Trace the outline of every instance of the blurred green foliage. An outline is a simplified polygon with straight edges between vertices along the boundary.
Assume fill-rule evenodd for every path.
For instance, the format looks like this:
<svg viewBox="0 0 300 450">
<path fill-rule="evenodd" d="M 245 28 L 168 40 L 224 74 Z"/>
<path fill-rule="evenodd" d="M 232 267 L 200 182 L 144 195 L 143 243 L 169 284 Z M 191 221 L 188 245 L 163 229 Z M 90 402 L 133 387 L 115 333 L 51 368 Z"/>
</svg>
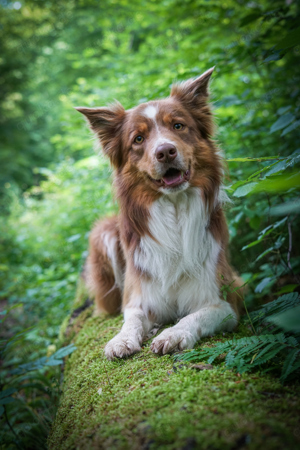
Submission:
<svg viewBox="0 0 300 450">
<path fill-rule="evenodd" d="M 227 188 L 233 202 L 228 209 L 232 262 L 249 285 L 246 301 L 249 308 L 280 295 L 299 290 L 299 211 L 300 116 L 299 111 L 300 64 L 299 2 L 291 0 L 236 1 L 176 0 L 154 1 L 102 0 L 54 1 L 28 0 L 12 1 L 2 0 L 0 4 L 1 15 L 0 100 L 0 206 L 1 210 L 0 263 L 0 293 L 1 309 L 8 309 L 18 303 L 22 305 L 10 312 L 3 328 L 4 342 L 31 326 L 21 341 L 5 354 L 4 374 L 1 378 L 1 390 L 18 383 L 11 373 L 12 368 L 44 356 L 51 345 L 57 344 L 59 325 L 70 309 L 79 273 L 86 256 L 88 232 L 95 218 L 117 210 L 111 191 L 111 172 L 108 162 L 95 155 L 90 133 L 74 106 L 103 106 L 117 98 L 127 109 L 143 101 L 167 96 L 172 82 L 195 76 L 212 66 L 216 66 L 211 85 L 212 97 L 218 128 L 216 137 L 228 160 Z M 20 427 L 11 445 L 33 448 L 25 427 Z M 27 401 L 38 398 L 52 405 L 50 397 L 38 396 L 33 386 Z M 56 388 L 57 380 L 48 368 L 42 375 Z M 32 403 L 29 408 L 36 413 L 44 408 Z M 37 444 L 39 449 L 45 445 L 45 434 Z M 12 427 L 18 423 L 18 416 L 11 415 Z"/>
</svg>

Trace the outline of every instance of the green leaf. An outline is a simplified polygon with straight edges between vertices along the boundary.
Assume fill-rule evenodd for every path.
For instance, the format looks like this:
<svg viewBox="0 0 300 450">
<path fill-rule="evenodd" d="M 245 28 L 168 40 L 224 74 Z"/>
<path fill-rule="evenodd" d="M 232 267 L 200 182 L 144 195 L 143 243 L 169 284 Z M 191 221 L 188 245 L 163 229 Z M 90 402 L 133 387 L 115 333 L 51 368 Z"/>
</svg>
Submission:
<svg viewBox="0 0 300 450">
<path fill-rule="evenodd" d="M 0 416 L 2 416 L 2 415 L 5 411 L 4 407 L 0 405 Z"/>
<path fill-rule="evenodd" d="M 288 34 L 275 46 L 281 49 L 292 47 L 297 45 L 300 44 L 300 27 L 288 33 Z"/>
<path fill-rule="evenodd" d="M 60 349 L 52 355 L 51 356 L 46 362 L 45 365 L 50 366 L 54 366 L 59 365 L 63 363 L 63 358 L 68 355 L 72 353 L 76 348 L 74 344 L 71 344 L 67 346 Z"/>
<path fill-rule="evenodd" d="M 243 247 L 242 247 L 241 251 L 245 251 L 244 250 L 252 247 L 260 243 L 261 241 L 261 239 L 257 239 L 259 240 L 256 240 Z"/>
<path fill-rule="evenodd" d="M 254 178 L 257 178 L 257 175 L 259 175 L 275 166 L 276 165 L 278 164 L 278 161 L 275 162 L 267 166 L 263 167 L 257 171 L 255 172 L 249 177 L 248 178 L 249 181 Z M 279 162 L 283 161 L 285 160 L 279 160 Z"/>
<path fill-rule="evenodd" d="M 276 206 L 271 207 L 269 212 L 271 216 L 272 215 L 278 216 L 283 215 L 296 214 L 300 212 L 300 199 L 295 199 L 290 201 L 289 201 Z"/>
<path fill-rule="evenodd" d="M 293 308 L 278 314 L 273 315 L 267 318 L 267 321 L 273 323 L 278 326 L 289 332 L 299 332 L 300 330 L 300 305 Z"/>
<path fill-rule="evenodd" d="M 252 182 L 245 185 L 241 186 L 237 188 L 233 195 L 236 197 L 241 197 L 245 196 L 254 190 L 258 183 L 256 182 Z"/>
<path fill-rule="evenodd" d="M 265 287 L 266 287 L 272 282 L 273 278 L 269 277 L 264 278 L 256 287 L 255 290 L 256 293 L 261 293 Z"/>
<path fill-rule="evenodd" d="M 296 121 L 286 128 L 285 128 L 281 134 L 281 136 L 283 136 L 290 132 L 291 131 L 292 131 L 300 126 L 300 120 Z"/>
<path fill-rule="evenodd" d="M 279 115 L 283 115 L 284 114 L 291 109 L 292 105 L 290 105 L 283 107 L 279 108 L 277 112 Z"/>
<path fill-rule="evenodd" d="M 243 27 L 262 17 L 262 15 L 260 11 L 258 12 L 249 14 L 242 18 L 240 23 L 240 27 Z"/>
<path fill-rule="evenodd" d="M 15 388 L 8 388 L 0 392 L 0 399 L 5 397 L 9 396 L 17 391 L 17 389 Z"/>
<path fill-rule="evenodd" d="M 60 349 L 54 353 L 51 357 L 51 358 L 60 359 L 70 354 L 74 351 L 75 351 L 77 347 L 73 344 L 71 344 L 67 346 Z"/>
<path fill-rule="evenodd" d="M 283 366 L 281 374 L 281 381 L 283 382 L 293 371 L 296 367 L 294 366 L 294 362 L 295 362 L 298 355 L 299 355 L 300 351 L 299 349 L 293 349 L 289 351 L 285 360 Z"/>
<path fill-rule="evenodd" d="M 262 349 L 255 359 L 255 365 L 261 364 L 271 359 L 284 348 L 284 345 L 280 345 L 276 344 L 274 346 L 274 342 L 271 342 L 271 343 Z M 261 357 L 264 355 L 264 358 Z"/>
<path fill-rule="evenodd" d="M 261 308 L 255 311 L 250 313 L 250 316 L 253 323 L 259 322 L 263 319 L 264 320 L 268 317 L 294 308 L 300 304 L 300 295 L 296 292 L 291 293 L 287 294 L 281 296 L 275 300 L 266 304 Z"/>
<path fill-rule="evenodd" d="M 51 358 L 44 364 L 47 366 L 56 366 L 62 364 L 63 364 L 63 360 L 55 359 Z"/>
<path fill-rule="evenodd" d="M 79 238 L 80 240 L 81 234 L 79 233 L 74 235 L 73 235 L 68 238 L 67 241 L 67 242 L 71 243 L 77 241 Z"/>
<path fill-rule="evenodd" d="M 263 60 L 263 63 L 267 63 L 268 62 L 280 60 L 282 57 L 281 53 L 278 51 L 276 51 L 272 53 L 267 57 Z"/>
<path fill-rule="evenodd" d="M 284 294 L 286 293 L 290 293 L 294 291 L 298 286 L 298 284 L 288 284 L 290 285 L 283 286 L 280 290 L 275 293 L 278 295 Z"/>
<path fill-rule="evenodd" d="M 296 189 L 300 187 L 300 173 L 295 171 L 291 173 L 284 173 L 278 176 L 273 176 L 269 178 L 261 180 L 261 181 L 256 183 L 252 190 L 250 192 L 256 193 L 265 191 L 271 193 L 276 193 L 288 191 L 290 189 Z"/>
<path fill-rule="evenodd" d="M 271 343 L 265 346 L 258 354 L 255 358 L 256 362 L 255 360 L 256 365 L 262 357 L 262 356 L 267 354 L 268 352 L 274 348 L 274 342 L 271 342 Z M 278 350 L 279 352 L 282 348 L 282 346 L 279 346 Z"/>
<path fill-rule="evenodd" d="M 0 400 L 0 405 L 8 404 L 16 401 L 16 399 L 11 397 L 6 397 L 1 399 Z"/>
<path fill-rule="evenodd" d="M 259 233 L 260 237 L 259 239 L 260 239 L 266 234 L 270 234 L 266 232 L 271 232 L 272 230 L 277 228 L 286 222 L 286 221 L 288 217 L 286 217 L 276 222 L 275 223 L 270 225 L 264 229 Z"/>
<path fill-rule="evenodd" d="M 225 160 L 228 162 L 258 162 L 276 160 L 287 159 L 277 156 L 272 156 L 268 157 L 257 157 L 259 158 L 253 157 L 245 157 L 231 158 Z"/>
<path fill-rule="evenodd" d="M 257 257 L 255 261 L 257 262 L 258 261 L 268 254 L 269 253 L 274 250 L 274 246 L 273 246 L 269 248 L 262 253 Z"/>
<path fill-rule="evenodd" d="M 292 122 L 294 121 L 295 117 L 292 113 L 288 113 L 282 116 L 271 126 L 270 131 L 272 133 L 286 127 L 288 125 Z"/>
<path fill-rule="evenodd" d="M 268 172 L 266 172 L 264 176 L 267 177 L 272 175 L 273 174 L 277 173 L 286 169 L 287 165 L 287 164 L 286 160 L 281 160 L 283 161 L 280 161 L 274 165 L 273 166 Z"/>
</svg>

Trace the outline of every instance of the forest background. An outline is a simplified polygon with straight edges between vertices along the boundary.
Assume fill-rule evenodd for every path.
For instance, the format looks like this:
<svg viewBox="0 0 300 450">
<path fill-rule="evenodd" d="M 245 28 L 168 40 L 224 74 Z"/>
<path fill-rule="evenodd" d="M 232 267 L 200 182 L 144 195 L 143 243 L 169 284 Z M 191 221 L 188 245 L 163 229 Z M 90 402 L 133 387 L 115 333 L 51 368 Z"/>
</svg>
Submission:
<svg viewBox="0 0 300 450">
<path fill-rule="evenodd" d="M 300 113 L 299 109 L 300 67 L 299 2 L 291 0 L 233 1 L 175 0 L 153 1 L 121 0 L 15 1 L 2 0 L 0 4 L 1 15 L 0 70 L 0 168 L 0 227 L 0 300 L 2 319 L 2 361 L 1 390 L 13 389 L 2 397 L 11 400 L 0 403 L 0 411 L 8 429 L 4 442 L 12 438 L 17 446 L 21 436 L 35 432 L 37 425 L 46 436 L 54 414 L 59 393 L 59 368 L 49 365 L 30 381 L 33 372 L 24 366 L 57 351 L 60 324 L 72 308 L 78 277 L 86 257 L 89 229 L 97 218 L 118 210 L 111 191 L 112 179 L 108 162 L 94 152 L 91 134 L 75 106 L 104 106 L 116 99 L 127 109 L 139 103 L 168 95 L 172 82 L 194 77 L 215 65 L 211 86 L 211 98 L 218 127 L 216 138 L 226 156 L 228 167 L 225 183 L 228 194 L 232 200 L 227 212 L 231 243 L 230 248 L 232 262 L 248 285 L 246 304 L 249 311 L 261 304 L 299 291 L 299 211 Z M 9 409 L 15 407 L 18 413 L 8 417 Z"/>
</svg>

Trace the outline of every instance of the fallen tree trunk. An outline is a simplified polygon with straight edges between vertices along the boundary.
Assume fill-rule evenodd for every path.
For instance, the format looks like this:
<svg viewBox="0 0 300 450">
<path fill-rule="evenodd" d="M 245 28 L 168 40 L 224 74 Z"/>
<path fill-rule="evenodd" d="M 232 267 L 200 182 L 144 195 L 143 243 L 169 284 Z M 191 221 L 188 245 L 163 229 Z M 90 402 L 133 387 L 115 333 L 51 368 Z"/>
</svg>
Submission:
<svg viewBox="0 0 300 450">
<path fill-rule="evenodd" d="M 236 449 L 243 448 L 260 449 L 299 448 L 300 430 L 297 417 L 299 384 L 283 386 L 273 377 L 256 373 L 241 376 L 218 366 L 213 368 L 205 363 L 196 368 L 191 364 L 174 363 L 173 356 L 156 356 L 150 350 L 150 341 L 146 342 L 141 352 L 125 360 L 106 361 L 103 350 L 105 343 L 117 333 L 122 324 L 122 317 L 92 317 L 93 306 L 87 304 L 76 309 L 70 319 L 66 321 L 63 332 L 65 343 L 74 342 L 77 349 L 69 358 L 65 367 L 62 398 L 49 439 L 49 449 Z M 202 340 L 210 345 L 216 339 L 228 339 L 229 335 Z M 245 334 L 240 331 L 237 337 L 241 337 Z"/>
</svg>

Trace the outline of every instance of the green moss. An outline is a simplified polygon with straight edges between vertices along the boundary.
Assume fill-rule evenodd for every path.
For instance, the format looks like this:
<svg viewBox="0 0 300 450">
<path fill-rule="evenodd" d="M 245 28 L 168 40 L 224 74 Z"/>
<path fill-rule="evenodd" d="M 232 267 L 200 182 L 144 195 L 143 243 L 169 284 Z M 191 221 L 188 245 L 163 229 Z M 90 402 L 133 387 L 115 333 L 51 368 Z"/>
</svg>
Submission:
<svg viewBox="0 0 300 450">
<path fill-rule="evenodd" d="M 59 336 L 59 340 L 62 345 L 66 345 L 72 341 L 75 336 L 83 326 L 87 318 L 91 316 L 94 310 L 93 302 L 89 299 L 89 295 L 84 282 L 82 278 L 80 277 L 77 284 L 76 296 L 73 304 L 73 308 L 71 313 L 64 319 L 60 328 Z"/>
<path fill-rule="evenodd" d="M 80 314 L 72 326 L 77 332 L 73 340 L 77 349 L 66 362 L 63 392 L 59 409 L 49 440 L 49 449 L 141 449 L 180 449 L 184 448 L 219 449 L 243 448 L 258 449 L 296 448 L 300 435 L 297 415 L 300 388 L 298 384 L 283 386 L 275 379 L 270 376 L 255 374 L 238 376 L 220 366 L 211 370 L 197 371 L 188 364 L 175 363 L 170 355 L 159 357 L 150 352 L 150 341 L 146 342 L 141 352 L 125 360 L 106 361 L 103 351 L 105 343 L 115 335 L 122 325 L 122 317 L 88 317 L 92 310 L 88 308 Z M 216 339 L 225 339 L 220 335 L 204 341 L 209 345 Z M 237 334 L 244 335 L 245 329 Z"/>
<path fill-rule="evenodd" d="M 85 283 L 82 277 L 83 276 L 80 276 L 77 283 L 76 296 L 74 300 L 73 308 L 75 309 L 83 305 L 89 296 Z"/>
</svg>

